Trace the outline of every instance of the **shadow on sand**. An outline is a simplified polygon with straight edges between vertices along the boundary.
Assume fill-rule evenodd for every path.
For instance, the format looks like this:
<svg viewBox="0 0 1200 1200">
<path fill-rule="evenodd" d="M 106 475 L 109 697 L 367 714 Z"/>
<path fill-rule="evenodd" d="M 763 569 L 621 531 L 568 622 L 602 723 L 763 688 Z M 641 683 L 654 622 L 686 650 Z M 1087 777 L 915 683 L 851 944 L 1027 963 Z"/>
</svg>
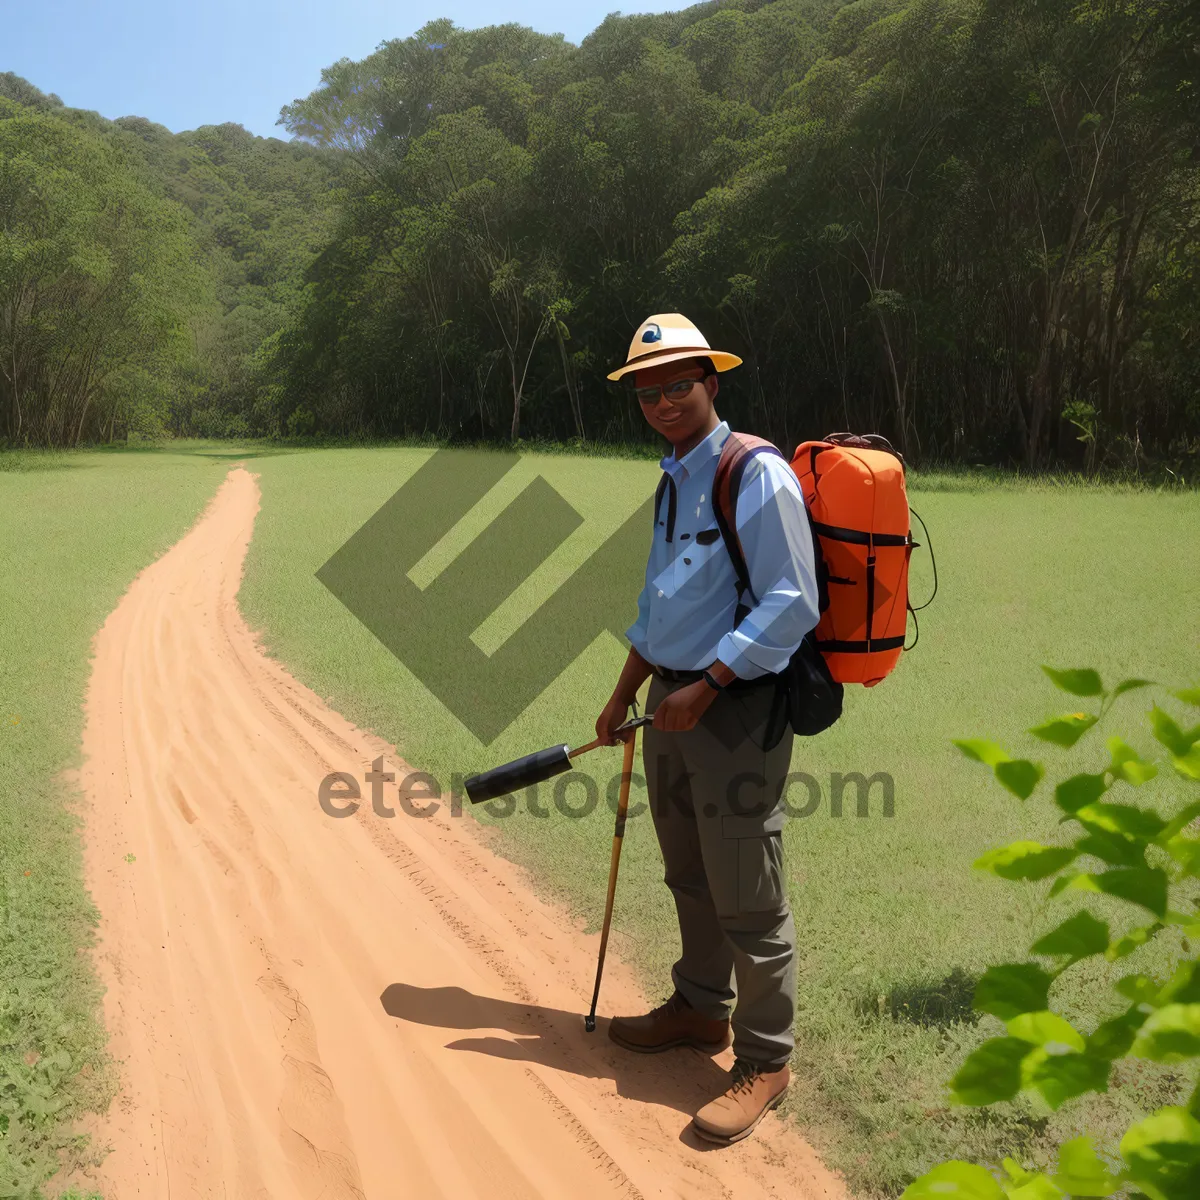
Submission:
<svg viewBox="0 0 1200 1200">
<path fill-rule="evenodd" d="M 390 1016 L 418 1024 L 450 1030 L 502 1030 L 512 1037 L 493 1036 L 463 1037 L 447 1042 L 446 1049 L 479 1053 L 539 1065 L 589 1078 L 613 1080 L 621 1097 L 667 1107 L 689 1115 L 728 1087 L 728 1075 L 710 1056 L 692 1048 L 677 1048 L 657 1054 L 638 1054 L 624 1050 L 609 1040 L 607 1033 L 608 1019 L 598 1017 L 596 1033 L 586 1034 L 581 1013 L 477 995 L 459 987 L 426 988 L 394 982 L 381 995 L 382 1006 Z M 697 1138 L 688 1125 L 680 1140 L 700 1151 L 716 1148 Z"/>
</svg>

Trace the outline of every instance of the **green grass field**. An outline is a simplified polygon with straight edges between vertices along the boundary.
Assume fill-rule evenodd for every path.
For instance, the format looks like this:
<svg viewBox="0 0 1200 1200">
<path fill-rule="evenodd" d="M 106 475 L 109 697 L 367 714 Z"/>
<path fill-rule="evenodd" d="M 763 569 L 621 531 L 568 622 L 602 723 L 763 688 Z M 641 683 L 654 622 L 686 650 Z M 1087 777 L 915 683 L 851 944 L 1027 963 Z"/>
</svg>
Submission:
<svg viewBox="0 0 1200 1200">
<path fill-rule="evenodd" d="M 922 617 L 920 645 L 879 689 L 850 691 L 844 720 L 817 740 L 797 740 L 792 765 L 822 781 L 821 805 L 784 834 L 800 945 L 797 1082 L 788 1106 L 827 1160 L 863 1195 L 888 1192 L 944 1156 L 986 1159 L 1024 1147 L 1031 1153 L 1086 1126 L 1102 1134 L 1123 1128 L 1125 1111 L 1161 1103 L 1173 1085 L 1165 1070 L 1048 1118 L 1024 1108 L 949 1110 L 943 1088 L 967 1048 L 994 1030 L 970 1020 L 970 982 L 986 964 L 1022 954 L 1033 933 L 1052 924 L 1039 887 L 1002 884 L 969 868 L 980 851 L 1019 837 L 1054 839 L 1054 819 L 1036 799 L 1023 807 L 950 746 L 951 737 L 986 736 L 1051 763 L 1055 752 L 1021 731 L 1072 704 L 1043 677 L 1037 664 L 1098 667 L 1108 681 L 1135 674 L 1182 684 L 1200 676 L 1200 603 L 1194 561 L 1200 495 L 986 480 L 948 473 L 913 480 L 913 500 L 935 539 L 942 591 Z M 269 651 L 340 711 L 395 743 L 412 763 L 444 781 L 555 742 L 585 742 L 626 654 L 621 641 L 602 634 L 498 740 L 485 747 L 313 577 L 317 569 L 433 452 L 427 448 L 285 450 L 197 444 L 133 453 L 10 456 L 0 462 L 0 779 L 0 1186 L 12 1175 L 29 1189 L 47 1175 L 70 1118 L 108 1094 L 95 988 L 77 948 L 87 943 L 93 918 L 81 882 L 72 786 L 60 773 L 77 764 L 89 641 L 136 572 L 181 535 L 234 461 L 258 473 L 264 497 L 240 601 Z M 658 475 L 654 461 L 537 453 L 526 456 L 494 499 L 541 474 L 586 520 L 521 595 L 535 603 L 645 500 Z M 602 912 L 612 822 L 603 806 L 584 821 L 519 812 L 503 820 L 466 808 L 493 827 L 498 848 L 527 867 L 535 883 L 596 928 Z M 629 822 L 617 901 L 617 944 L 656 995 L 666 995 L 677 940 L 650 819 Z M 832 771 L 890 772 L 895 784 L 895 815 L 857 817 L 851 789 L 842 817 L 831 815 L 829 780 Z M 1136 744 L 1146 693 L 1132 693 L 1107 723 Z M 1097 1018 L 1091 976 L 1061 998 L 1084 1024 Z M 618 749 L 590 755 L 590 771 L 618 771 Z M 512 630 L 512 607 L 488 625 L 491 644 Z M 31 1132 L 28 1099 L 52 1109 Z M 918 569 L 913 594 L 919 599 L 929 574 Z"/>
<path fill-rule="evenodd" d="M 83 886 L 72 773 L 78 765 L 91 640 L 139 570 L 172 545 L 197 517 L 225 472 L 209 458 L 158 453 L 94 453 L 0 455 L 0 1196 L 31 1197 L 62 1161 L 69 1164 L 80 1147 L 70 1132 L 71 1122 L 84 1111 L 106 1103 L 112 1087 L 99 1017 L 99 992 L 81 948 L 89 943 L 95 917 Z"/>
<path fill-rule="evenodd" d="M 789 1105 L 824 1155 L 863 1192 L 891 1191 L 943 1156 L 985 1157 L 1056 1142 L 1083 1126 L 1115 1133 L 1127 1108 L 1158 1101 L 1173 1085 L 1168 1071 L 1047 1119 L 1022 1107 L 954 1111 L 944 1104 L 944 1087 L 968 1046 L 995 1030 L 970 1021 L 971 983 L 986 964 L 1022 956 L 1034 932 L 1052 924 L 1036 884 L 1024 889 L 972 872 L 970 864 L 981 851 L 1020 837 L 1053 839 L 1055 821 L 1044 803 L 1023 807 L 950 746 L 953 737 L 986 736 L 1039 758 L 1050 754 L 1023 730 L 1071 704 L 1042 675 L 1038 664 L 1096 666 L 1110 681 L 1134 674 L 1181 684 L 1200 674 L 1200 601 L 1191 546 L 1200 527 L 1200 495 L 1029 483 L 1002 486 L 952 473 L 914 479 L 913 500 L 934 536 L 941 582 L 939 598 L 922 616 L 920 645 L 878 690 L 850 689 L 845 718 L 824 736 L 796 743 L 793 766 L 822 782 L 821 806 L 810 817 L 790 822 L 785 837 L 800 944 L 799 1084 Z M 398 449 L 301 452 L 257 461 L 264 501 L 241 597 L 244 610 L 272 652 L 349 717 L 393 741 L 412 763 L 445 781 L 558 741 L 586 741 L 625 657 L 622 642 L 603 634 L 507 732 L 485 748 L 313 578 L 316 570 L 426 459 L 429 449 Z M 602 913 L 612 823 L 603 805 L 585 821 L 518 813 L 493 823 L 502 851 L 528 867 L 535 881 L 595 927 Z M 616 916 L 619 946 L 639 967 L 651 993 L 666 995 L 677 939 L 652 828 L 645 816 L 627 832 Z M 586 519 L 572 552 L 579 558 L 644 501 L 658 478 L 656 463 L 546 454 L 523 458 L 520 483 L 540 472 Z M 883 817 L 877 791 L 869 817 L 858 818 L 850 789 L 841 818 L 831 815 L 830 774 L 888 772 L 895 782 L 895 816 Z M 1098 1018 L 1092 1001 L 1092 975 L 1061 999 L 1086 1022 Z M 1138 729 L 1145 692 L 1124 699 L 1127 729 Z M 596 751 L 588 770 L 615 773 L 619 751 Z M 927 563 L 915 569 L 914 598 L 928 585 Z"/>
</svg>

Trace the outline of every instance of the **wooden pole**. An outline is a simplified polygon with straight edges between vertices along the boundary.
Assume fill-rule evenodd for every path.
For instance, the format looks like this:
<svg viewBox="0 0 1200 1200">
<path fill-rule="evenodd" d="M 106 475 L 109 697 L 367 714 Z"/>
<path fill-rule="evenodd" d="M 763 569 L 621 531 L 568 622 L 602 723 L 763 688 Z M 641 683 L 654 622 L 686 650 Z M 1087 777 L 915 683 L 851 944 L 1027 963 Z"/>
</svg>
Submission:
<svg viewBox="0 0 1200 1200">
<path fill-rule="evenodd" d="M 625 743 L 623 765 L 610 862 L 610 872 L 594 990 L 589 1014 L 585 1018 L 585 1030 L 590 1033 L 595 1031 L 597 1005 L 610 929 L 613 911 L 616 885 L 627 811 L 631 779 L 633 770 L 637 729 L 635 725 Z"/>
</svg>

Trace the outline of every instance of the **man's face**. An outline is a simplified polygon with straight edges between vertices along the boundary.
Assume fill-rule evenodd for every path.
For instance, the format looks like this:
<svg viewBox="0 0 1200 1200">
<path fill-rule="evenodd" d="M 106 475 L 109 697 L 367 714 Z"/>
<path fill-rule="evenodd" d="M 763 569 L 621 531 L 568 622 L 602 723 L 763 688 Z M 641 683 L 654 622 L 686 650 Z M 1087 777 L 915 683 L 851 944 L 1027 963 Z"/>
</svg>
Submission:
<svg viewBox="0 0 1200 1200">
<path fill-rule="evenodd" d="M 634 385 L 642 412 L 651 426 L 674 445 L 685 442 L 706 425 L 712 410 L 718 384 L 716 374 L 704 379 L 705 366 L 697 360 L 689 359 L 648 367 L 635 372 Z"/>
</svg>

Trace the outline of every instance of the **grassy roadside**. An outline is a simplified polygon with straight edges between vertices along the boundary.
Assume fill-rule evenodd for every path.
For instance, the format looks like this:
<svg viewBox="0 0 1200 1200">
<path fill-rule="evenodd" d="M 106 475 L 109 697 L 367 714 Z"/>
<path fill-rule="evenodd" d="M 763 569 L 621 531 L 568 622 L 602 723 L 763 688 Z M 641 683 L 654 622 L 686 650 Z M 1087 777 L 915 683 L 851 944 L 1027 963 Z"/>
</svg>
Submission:
<svg viewBox="0 0 1200 1200">
<path fill-rule="evenodd" d="M 883 687 L 851 693 L 844 721 L 822 738 L 796 744 L 792 768 L 809 772 L 822 786 L 818 808 L 809 818 L 790 822 L 785 837 L 801 950 L 798 1030 L 800 1081 L 789 1106 L 826 1158 L 864 1195 L 891 1193 L 935 1160 L 955 1155 L 982 1158 L 1059 1141 L 1084 1123 L 1101 1133 L 1120 1128 L 1124 1109 L 1159 1102 L 1172 1079 L 1164 1072 L 1047 1119 L 1011 1105 L 982 1113 L 947 1109 L 942 1089 L 967 1047 L 993 1032 L 969 1013 L 972 981 L 987 964 L 1020 952 L 1048 919 L 1033 894 L 972 873 L 969 864 L 984 849 L 1021 837 L 1053 839 L 1050 814 L 1006 800 L 949 745 L 954 736 L 993 736 L 1017 752 L 1046 753 L 1021 731 L 1062 705 L 1037 663 L 1097 666 L 1109 679 L 1137 673 L 1175 683 L 1200 674 L 1200 601 L 1183 548 L 1200 525 L 1200 494 L 1084 486 L 1069 480 L 1008 481 L 999 487 L 961 472 L 914 477 L 914 500 L 936 542 L 942 592 L 922 618 L 921 646 Z M 617 639 L 602 635 L 510 729 L 485 748 L 313 578 L 315 570 L 423 463 L 431 448 L 308 450 L 257 460 L 264 498 L 240 602 L 270 651 L 348 716 L 400 745 L 410 761 L 444 780 L 555 742 L 585 740 L 625 654 Z M 540 817 L 523 807 L 505 821 L 493 820 L 502 851 L 528 867 L 538 885 L 595 924 L 602 908 L 611 826 L 602 807 L 587 821 Z M 620 943 L 657 994 L 678 947 L 650 821 L 630 821 L 616 918 Z M 652 490 L 658 472 L 653 461 L 527 455 L 520 470 L 544 476 L 583 516 L 595 544 Z M 851 789 L 842 817 L 832 815 L 831 772 L 888 772 L 895 782 L 895 816 L 882 816 L 877 793 L 868 818 L 857 818 Z M 1083 981 L 1066 1001 L 1085 1022 L 1099 1018 Z M 918 572 L 914 594 L 929 581 Z"/>
<path fill-rule="evenodd" d="M 86 1149 L 69 1131 L 78 1114 L 105 1105 L 113 1088 L 99 1015 L 99 992 L 84 948 L 90 943 L 95 914 L 84 888 L 74 801 L 91 639 L 139 570 L 171 546 L 194 520 L 223 477 L 221 463 L 205 457 L 100 451 L 59 454 L 37 452 L 0 455 L 0 1136 L 0 1195 L 25 1199 L 42 1195 L 41 1185 Z"/>
<path fill-rule="evenodd" d="M 859 1194 L 886 1193 L 940 1157 L 987 1155 L 1068 1137 L 1080 1125 L 1116 1130 L 1124 1109 L 1159 1103 L 1171 1081 L 1161 1073 L 1046 1121 L 1014 1108 L 983 1114 L 946 1110 L 941 1089 L 966 1047 L 990 1031 L 966 1021 L 972 977 L 988 962 L 1024 949 L 1030 928 L 1049 924 L 1032 894 L 973 875 L 968 864 L 982 849 L 1019 837 L 1053 838 L 1047 815 L 1007 799 L 949 747 L 951 736 L 992 735 L 1016 751 L 1048 755 L 1020 731 L 1063 706 L 1036 664 L 1096 665 L 1109 679 L 1139 673 L 1174 683 L 1200 675 L 1200 602 L 1185 552 L 1200 525 L 1200 495 L 1127 486 L 1096 488 L 1070 478 L 994 478 L 987 472 L 949 471 L 913 476 L 914 501 L 936 541 L 943 591 L 922 619 L 922 644 L 882 689 L 852 694 L 844 722 L 819 740 L 797 743 L 792 763 L 822 784 L 818 810 L 787 827 L 787 851 L 801 944 L 798 1085 L 789 1107 L 830 1164 L 845 1171 Z M 132 451 L 0 454 L 0 939 L 0 1185 L 18 1180 L 16 1195 L 33 1197 L 70 1144 L 70 1119 L 109 1095 L 95 985 L 83 954 L 93 918 L 82 884 L 69 769 L 76 764 L 90 639 L 137 571 L 181 536 L 232 463 L 243 461 L 260 476 L 264 499 L 240 602 L 273 653 L 348 716 L 399 744 L 412 762 L 446 779 L 556 741 L 585 740 L 625 653 L 618 640 L 602 635 L 506 734 L 484 748 L 314 579 L 314 571 L 432 453 L 432 447 L 340 448 L 187 443 Z M 493 824 L 501 849 L 528 867 L 536 883 L 595 926 L 602 904 L 612 824 L 602 808 L 585 821 L 519 812 Z M 530 454 L 519 469 L 544 476 L 586 519 L 570 553 L 583 556 L 653 490 L 655 461 L 631 454 L 591 460 L 573 453 Z M 617 917 L 619 943 L 657 993 L 678 947 L 650 821 L 634 818 L 626 842 Z M 895 779 L 895 817 L 856 818 L 852 788 L 842 817 L 833 817 L 828 779 L 834 770 L 886 771 Z M 1095 1017 L 1085 979 L 1070 998 L 1084 1024 Z"/>
</svg>

